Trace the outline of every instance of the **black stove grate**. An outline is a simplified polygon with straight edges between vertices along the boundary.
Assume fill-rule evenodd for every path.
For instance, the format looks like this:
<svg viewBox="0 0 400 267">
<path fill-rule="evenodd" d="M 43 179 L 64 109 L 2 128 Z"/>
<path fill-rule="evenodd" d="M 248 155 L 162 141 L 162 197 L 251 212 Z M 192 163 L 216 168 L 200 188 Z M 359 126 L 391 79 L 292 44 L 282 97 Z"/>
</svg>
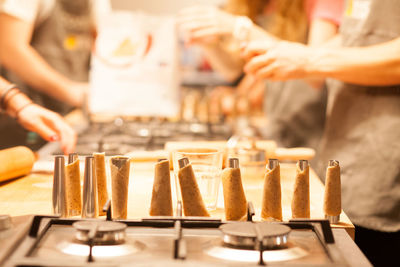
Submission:
<svg viewBox="0 0 400 267">
<path fill-rule="evenodd" d="M 227 222 L 217 219 L 197 217 L 174 217 L 165 217 L 145 218 L 138 220 L 118 220 L 118 222 L 124 223 L 129 227 L 142 227 L 165 228 L 175 228 L 176 236 L 174 240 L 174 253 L 172 256 L 176 259 L 185 259 L 186 255 L 185 248 L 182 248 L 182 241 L 184 237 L 182 234 L 182 228 L 217 228 L 224 224 L 238 222 Z M 281 224 L 288 226 L 294 230 L 310 230 L 314 232 L 327 255 L 333 261 L 330 251 L 326 245 L 335 243 L 330 225 L 327 220 L 292 220 L 288 222 L 281 222 Z M 35 216 L 32 223 L 29 233 L 29 236 L 35 238 L 35 241 L 30 248 L 26 256 L 29 257 L 34 251 L 52 225 L 71 225 L 80 219 L 67 219 L 57 218 L 53 216 Z M 259 265 L 265 265 L 262 255 L 263 247 L 258 246 L 258 250 L 260 250 L 260 258 Z M 43 225 L 42 226 L 44 220 L 48 221 Z"/>
</svg>

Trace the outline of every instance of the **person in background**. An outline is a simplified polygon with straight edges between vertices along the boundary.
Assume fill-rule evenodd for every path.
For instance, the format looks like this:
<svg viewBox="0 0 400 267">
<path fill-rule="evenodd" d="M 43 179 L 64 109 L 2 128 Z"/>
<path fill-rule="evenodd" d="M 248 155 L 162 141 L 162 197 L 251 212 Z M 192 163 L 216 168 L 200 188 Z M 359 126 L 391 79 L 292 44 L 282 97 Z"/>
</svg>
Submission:
<svg viewBox="0 0 400 267">
<path fill-rule="evenodd" d="M 399 261 L 398 256 L 400 240 L 400 86 L 400 26 L 399 22 L 400 2 L 393 0 L 353 0 L 347 2 L 339 37 L 328 46 L 313 48 L 297 43 L 280 41 L 272 45 L 268 42 L 250 42 L 245 49 L 244 56 L 249 59 L 244 70 L 260 79 L 281 80 L 315 78 L 331 78 L 328 82 L 328 107 L 326 115 L 326 126 L 321 142 L 318 172 L 322 177 L 329 159 L 339 160 L 341 167 L 342 195 L 343 209 L 356 226 L 355 241 L 374 266 L 398 266 Z"/>
<path fill-rule="evenodd" d="M 83 107 L 88 89 L 88 75 L 91 50 L 96 31 L 97 21 L 101 14 L 109 12 L 111 8 L 109 0 L 0 0 L 0 62 L 4 68 L 2 74 L 7 80 L 18 85 L 20 90 L 25 93 L 36 103 L 63 115 L 69 112 L 74 107 Z M 12 146 L 16 143 L 26 142 L 27 137 L 22 129 L 12 120 L 8 118 L 2 118 L 1 127 L 14 131 L 13 138 L 8 140 L 3 137 L 0 146 Z"/>
<path fill-rule="evenodd" d="M 65 154 L 73 152 L 76 142 L 76 133 L 65 121 L 60 115 L 42 107 L 34 103 L 24 94 L 18 90 L 17 86 L 8 82 L 1 77 L 0 78 L 0 107 L 6 114 L 13 118 L 25 128 L 28 130 L 36 132 L 44 139 L 51 142 L 60 141 L 62 150 Z"/>
<path fill-rule="evenodd" d="M 210 7 L 196 7 L 183 10 L 180 16 L 180 24 L 186 34 L 189 43 L 201 44 L 207 58 L 215 69 L 225 76 L 228 81 L 233 81 L 241 75 L 244 62 L 240 55 L 240 45 L 252 40 L 263 40 L 274 43 L 278 40 L 289 40 L 307 44 L 311 46 L 318 46 L 336 35 L 343 8 L 343 1 L 315 0 L 261 0 L 257 1 L 231 0 L 226 3 L 225 11 Z M 277 140 L 279 144 L 286 147 L 305 146 L 316 148 L 324 126 L 324 113 L 326 105 L 326 93 L 323 87 L 323 81 L 311 81 L 306 82 L 299 80 L 287 82 L 267 82 L 255 79 L 252 75 L 245 75 L 239 84 L 237 88 L 218 87 L 213 93 L 214 100 L 221 101 L 224 112 L 229 114 L 234 108 L 234 97 L 241 99 L 246 99 L 251 107 L 259 107 L 263 105 L 269 123 L 261 128 L 265 137 Z M 237 107 L 246 106 L 239 101 Z M 290 97 L 293 93 L 297 95 L 296 99 Z"/>
</svg>

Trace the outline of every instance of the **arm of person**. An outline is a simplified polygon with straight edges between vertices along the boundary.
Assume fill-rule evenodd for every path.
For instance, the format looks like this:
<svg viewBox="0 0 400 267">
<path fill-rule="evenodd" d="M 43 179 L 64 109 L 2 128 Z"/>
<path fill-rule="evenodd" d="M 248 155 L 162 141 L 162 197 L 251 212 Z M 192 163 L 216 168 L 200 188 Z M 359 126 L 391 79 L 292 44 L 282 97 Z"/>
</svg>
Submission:
<svg viewBox="0 0 400 267">
<path fill-rule="evenodd" d="M 327 44 L 329 42 L 335 37 L 337 36 L 338 29 L 338 25 L 330 21 L 320 18 L 319 18 L 312 20 L 309 31 L 307 44 L 312 47 L 316 47 Z"/>
<path fill-rule="evenodd" d="M 87 91 L 88 85 L 84 83 L 75 82 L 60 74 L 49 65 L 46 62 L 30 44 L 33 30 L 33 23 L 28 22 L 4 13 L 0 13 L 0 60 L 5 67 L 13 71 L 28 84 L 37 90 L 47 94 L 59 100 L 64 101 L 74 106 L 82 106 L 84 98 Z"/>
<path fill-rule="evenodd" d="M 237 41 L 235 41 L 234 36 L 229 36 L 226 41 L 222 42 L 217 42 L 213 43 L 203 44 L 202 47 L 206 57 L 210 63 L 213 68 L 223 75 L 228 82 L 232 82 L 236 81 L 243 72 L 244 61 L 240 56 L 240 47 Z M 247 41 L 254 40 L 275 41 L 278 39 L 260 27 L 254 24 L 253 23 L 249 29 Z"/>
<path fill-rule="evenodd" d="M 328 47 L 334 45 L 338 43 L 337 33 L 338 29 L 338 25 L 332 21 L 321 18 L 316 18 L 312 20 L 309 31 L 307 44 L 311 47 L 315 47 L 324 46 Z M 255 102 L 257 94 L 261 96 L 261 90 L 264 86 L 264 82 L 259 80 L 255 81 L 254 77 L 249 77 L 249 75 L 245 75 L 245 77 L 241 83 L 239 84 L 238 89 L 241 94 L 249 93 L 249 97 L 253 99 L 250 101 L 256 104 L 260 104 Z M 322 84 L 324 83 L 325 79 L 317 78 L 309 78 L 305 80 L 312 86 L 317 89 L 321 88 Z M 261 33 L 258 38 L 252 38 L 252 39 L 261 41 L 266 40 L 267 43 L 269 40 L 262 37 Z M 268 34 L 267 31 L 260 30 Z M 252 88 L 255 87 L 254 92 L 253 92 Z"/>
<path fill-rule="evenodd" d="M 254 75 L 260 78 L 267 78 L 275 80 L 282 80 L 304 78 L 324 78 L 328 77 L 338 79 L 349 83 L 372 86 L 387 86 L 400 84 L 400 37 L 390 41 L 374 45 L 362 47 L 324 47 L 314 48 L 295 43 L 285 42 L 280 42 L 272 46 L 268 44 L 254 43 L 249 45 L 244 53 L 247 58 L 251 58 L 245 67 L 245 71 Z"/>
<path fill-rule="evenodd" d="M 336 37 L 340 35 L 337 34 L 338 30 L 338 25 L 334 23 L 330 20 L 328 20 L 321 18 L 316 18 L 312 20 L 309 31 L 307 44 L 311 47 L 328 46 L 336 45 L 337 39 Z M 305 81 L 314 88 L 317 89 L 321 89 L 323 84 L 324 84 L 325 80 L 324 78 L 309 78 Z"/>
<path fill-rule="evenodd" d="M 22 93 L 16 88 L 6 91 L 6 88 L 12 88 L 7 81 L 0 77 L 0 95 L 2 95 L 2 102 L 6 112 L 10 116 L 14 118 L 25 128 L 34 132 L 38 133 L 41 137 L 47 141 L 60 141 L 62 150 L 66 154 L 73 152 L 77 139 L 76 133 L 65 121 L 60 115 L 33 103 L 26 95 Z"/>
<path fill-rule="evenodd" d="M 252 83 L 248 83 L 247 88 L 241 88 L 241 86 L 238 87 L 238 95 L 241 96 L 246 95 L 247 100 L 249 105 L 249 111 L 252 112 L 257 111 L 261 111 L 263 106 L 264 97 L 265 85 L 266 87 L 265 82 L 264 80 L 256 79 L 252 76 L 248 75 L 244 77 L 249 77 L 250 76 L 250 80 L 254 81 Z"/>
<path fill-rule="evenodd" d="M 98 28 L 100 25 L 101 21 L 104 21 L 108 19 L 108 17 L 106 17 L 112 13 L 112 9 L 111 2 L 110 0 L 95 0 L 97 1 L 93 1 L 92 0 L 93 4 L 91 11 L 92 26 L 92 32 L 94 39 L 97 37 L 98 33 Z M 95 45 L 94 42 L 93 45 Z"/>
<path fill-rule="evenodd" d="M 191 7 L 180 11 L 178 18 L 178 24 L 184 35 L 186 43 L 191 44 L 197 44 L 201 46 L 207 59 L 213 68 L 217 71 L 229 82 L 233 82 L 242 74 L 244 61 L 240 56 L 240 43 L 252 40 L 275 40 L 276 38 L 255 24 L 251 23 L 250 19 L 233 15 L 215 7 L 206 7 Z M 245 36 L 236 36 L 238 31 Z"/>
<path fill-rule="evenodd" d="M 222 42 L 214 44 L 205 44 L 201 46 L 205 57 L 208 61 L 214 70 L 221 74 L 227 82 L 232 83 L 236 81 L 240 76 L 243 72 L 244 62 L 240 56 L 240 48 L 232 42 L 228 41 L 229 42 Z"/>
<path fill-rule="evenodd" d="M 322 48 L 311 52 L 307 65 L 306 72 L 308 76 L 325 77 L 330 77 L 341 80 L 345 82 L 363 85 L 376 86 L 387 86 L 400 84 L 400 37 L 390 41 L 375 45 L 363 47 Z"/>
</svg>

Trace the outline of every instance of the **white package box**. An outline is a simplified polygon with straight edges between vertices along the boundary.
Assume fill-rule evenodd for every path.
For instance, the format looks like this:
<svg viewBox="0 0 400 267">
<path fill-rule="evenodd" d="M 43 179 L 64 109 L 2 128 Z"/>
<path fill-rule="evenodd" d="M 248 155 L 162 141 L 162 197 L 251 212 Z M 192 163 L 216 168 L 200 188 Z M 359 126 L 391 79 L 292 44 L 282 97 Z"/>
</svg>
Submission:
<svg viewBox="0 0 400 267">
<path fill-rule="evenodd" d="M 150 116 L 173 117 L 178 116 L 180 103 L 179 92 L 180 81 L 178 70 L 178 57 L 175 21 L 171 16 L 152 16 L 141 13 L 125 12 L 115 12 L 103 18 L 99 26 L 99 32 L 96 41 L 96 48 L 92 57 L 90 77 L 90 90 L 88 102 L 89 113 L 94 114 L 125 116 Z"/>
</svg>

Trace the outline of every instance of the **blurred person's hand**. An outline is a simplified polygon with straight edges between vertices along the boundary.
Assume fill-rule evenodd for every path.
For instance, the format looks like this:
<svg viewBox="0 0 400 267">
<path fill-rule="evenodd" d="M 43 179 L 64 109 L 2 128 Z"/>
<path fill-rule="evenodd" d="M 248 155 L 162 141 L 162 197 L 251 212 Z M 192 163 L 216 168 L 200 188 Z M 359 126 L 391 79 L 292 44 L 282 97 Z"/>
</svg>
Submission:
<svg viewBox="0 0 400 267">
<path fill-rule="evenodd" d="M 51 142 L 60 141 L 62 150 L 66 154 L 73 152 L 77 141 L 77 136 L 75 132 L 65 121 L 60 115 L 56 113 L 37 105 L 32 103 L 21 110 L 18 114 L 18 122 L 25 128 L 32 131 L 37 133 L 44 139 Z"/>
<path fill-rule="evenodd" d="M 245 72 L 254 75 L 259 79 L 282 80 L 304 78 L 308 72 L 307 68 L 312 57 L 312 53 L 311 48 L 299 43 L 283 41 L 276 42 L 260 41 L 255 41 L 249 43 L 245 48 L 242 54 L 244 58 L 248 60 L 248 61 L 244 68 Z"/>
<path fill-rule="evenodd" d="M 212 6 L 197 6 L 186 8 L 180 11 L 178 17 L 178 25 L 181 31 L 183 32 L 185 40 L 188 43 L 213 44 L 217 42 L 221 36 L 232 35 L 234 30 L 235 20 L 235 16 Z"/>
<path fill-rule="evenodd" d="M 72 81 L 65 85 L 65 94 L 64 98 L 67 103 L 75 107 L 80 107 L 84 106 L 89 90 L 89 84 L 85 82 L 78 82 Z"/>
<path fill-rule="evenodd" d="M 214 88 L 212 92 L 210 94 L 210 112 L 214 115 L 226 115 L 228 116 L 233 114 L 235 110 L 235 88 L 227 86 L 219 86 Z"/>
<path fill-rule="evenodd" d="M 253 112 L 262 111 L 264 100 L 264 88 L 265 86 L 263 82 L 261 86 L 255 86 L 252 88 L 250 90 L 247 96 L 249 107 L 250 111 Z"/>
</svg>

